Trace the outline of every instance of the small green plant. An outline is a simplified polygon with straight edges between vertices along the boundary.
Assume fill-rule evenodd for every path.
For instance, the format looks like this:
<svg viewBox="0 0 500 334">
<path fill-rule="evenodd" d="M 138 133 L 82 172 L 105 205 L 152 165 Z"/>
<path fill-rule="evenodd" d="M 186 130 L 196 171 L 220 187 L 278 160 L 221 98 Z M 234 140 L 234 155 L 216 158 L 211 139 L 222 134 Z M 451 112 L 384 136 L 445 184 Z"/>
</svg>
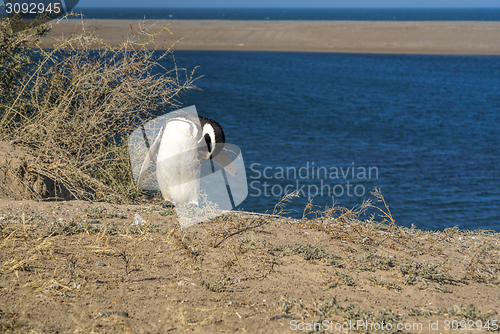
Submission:
<svg viewBox="0 0 500 334">
<path fill-rule="evenodd" d="M 388 290 L 392 290 L 401 291 L 402 289 L 400 286 L 392 282 L 386 280 L 378 279 L 377 277 L 373 276 L 372 276 L 367 280 L 371 281 L 369 282 L 374 285 Z"/>
<path fill-rule="evenodd" d="M 155 233 L 160 232 L 159 225 L 155 224 L 139 224 L 137 225 L 129 226 L 127 229 L 128 233 L 135 234 Z"/>
<path fill-rule="evenodd" d="M 109 212 L 108 210 L 102 207 L 92 207 L 91 209 L 87 209 L 85 210 L 87 218 L 89 219 L 93 219 L 114 218 L 123 218 L 127 217 L 125 215 L 118 212 L 114 213 Z"/>
<path fill-rule="evenodd" d="M 339 277 L 344 284 L 348 286 L 354 286 L 355 284 L 353 279 L 348 275 L 341 272 L 337 270 L 334 270 L 334 274 Z"/>
<path fill-rule="evenodd" d="M 382 270 L 388 270 L 394 266 L 393 259 L 391 256 L 385 255 L 379 255 L 375 253 L 371 252 L 366 252 L 361 256 L 354 259 L 354 261 L 356 264 L 356 268 L 363 271 L 373 271 L 377 269 Z"/>
<path fill-rule="evenodd" d="M 380 323 L 383 321 L 386 323 L 396 323 L 402 320 L 402 316 L 395 313 L 390 309 L 383 308 L 377 311 L 358 309 L 355 304 L 351 303 L 342 307 L 334 297 L 330 300 L 317 303 L 308 304 L 300 300 L 295 299 L 291 302 L 285 302 L 289 313 L 293 308 L 300 313 L 303 314 L 318 316 L 323 319 L 331 319 L 335 321 L 341 321 L 350 320 L 354 321 L 359 320 L 367 321 L 369 323 Z"/>
<path fill-rule="evenodd" d="M 71 219 L 66 222 L 55 222 L 46 228 L 45 232 L 43 235 L 44 237 L 51 236 L 61 235 L 68 236 L 77 234 L 82 233 L 87 233 L 91 235 L 102 234 L 109 235 L 113 235 L 119 232 L 120 229 L 114 223 L 105 225 L 85 223 Z"/>
<path fill-rule="evenodd" d="M 449 316 L 456 317 L 462 320 L 464 319 L 471 320 L 480 320 L 484 323 L 489 320 L 496 320 L 489 314 L 484 314 L 477 310 L 473 303 L 466 306 L 462 305 L 456 305 L 452 307 L 447 308 L 445 307 L 441 307 L 436 310 L 418 309 L 411 307 L 406 308 L 408 311 L 408 316 L 413 316 L 411 317 L 420 316 L 427 317 L 444 315 Z"/>
<path fill-rule="evenodd" d="M 163 216 L 169 216 L 176 215 L 176 211 L 175 208 L 171 207 L 167 207 L 159 212 L 160 215 Z"/>
<path fill-rule="evenodd" d="M 239 244 L 240 250 L 244 251 L 247 249 L 265 248 L 271 251 L 278 252 L 283 252 L 285 248 L 281 245 L 275 245 L 265 240 L 257 240 L 244 238 L 240 240 L 240 246 Z"/>
<path fill-rule="evenodd" d="M 201 285 L 211 292 L 214 292 L 219 293 L 227 291 L 229 282 L 228 278 L 224 276 L 218 278 L 213 282 L 201 281 Z"/>
<path fill-rule="evenodd" d="M 292 246 L 290 246 L 289 254 L 297 255 L 301 256 L 306 260 L 317 260 L 325 262 L 329 265 L 335 266 L 339 266 L 336 260 L 337 256 L 332 253 L 326 252 L 320 247 L 314 247 L 309 244 L 304 244 L 296 243 Z"/>
<path fill-rule="evenodd" d="M 412 262 L 400 264 L 398 269 L 403 275 L 405 279 L 405 284 L 412 284 L 420 279 L 425 279 L 434 281 L 442 283 L 449 278 L 448 274 L 444 272 L 442 266 L 446 261 L 442 261 L 437 263 L 429 262 L 418 262 L 412 261 Z"/>
</svg>

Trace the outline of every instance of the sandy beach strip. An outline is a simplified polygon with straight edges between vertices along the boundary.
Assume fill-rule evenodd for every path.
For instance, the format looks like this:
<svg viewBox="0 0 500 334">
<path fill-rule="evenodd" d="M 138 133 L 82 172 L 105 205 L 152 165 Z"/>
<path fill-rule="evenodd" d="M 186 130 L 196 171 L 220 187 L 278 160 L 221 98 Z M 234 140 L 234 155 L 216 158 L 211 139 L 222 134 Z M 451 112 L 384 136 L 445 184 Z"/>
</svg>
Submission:
<svg viewBox="0 0 500 334">
<path fill-rule="evenodd" d="M 157 44 L 150 46 L 167 50 L 175 41 L 174 50 L 222 50 L 267 51 L 332 52 L 363 53 L 435 54 L 500 55 L 500 22 L 442 21 L 268 21 L 193 20 L 163 21 L 145 20 L 64 20 L 54 27 L 50 35 L 52 37 L 68 36 L 73 32 L 81 29 L 83 23 L 90 31 L 94 31 L 104 42 L 116 46 L 131 35 L 131 26 L 137 28 L 139 24 L 152 27 L 152 32 L 168 24 L 170 33 L 165 31 L 156 40 Z M 54 43 L 52 39 L 44 39 L 44 46 L 51 47 Z"/>
</svg>

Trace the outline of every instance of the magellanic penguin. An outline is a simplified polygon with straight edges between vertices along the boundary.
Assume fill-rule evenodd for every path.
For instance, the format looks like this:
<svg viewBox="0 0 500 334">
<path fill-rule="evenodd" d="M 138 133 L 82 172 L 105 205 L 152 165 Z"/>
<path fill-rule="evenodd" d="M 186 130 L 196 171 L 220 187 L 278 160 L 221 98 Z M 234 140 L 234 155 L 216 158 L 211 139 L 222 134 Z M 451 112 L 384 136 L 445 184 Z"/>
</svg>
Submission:
<svg viewBox="0 0 500 334">
<path fill-rule="evenodd" d="M 143 163 L 138 180 L 138 187 L 142 184 L 145 173 L 153 157 L 157 154 L 156 173 L 159 188 L 165 201 L 164 206 L 173 206 L 194 205 L 199 206 L 200 181 L 201 164 L 204 160 L 211 159 L 232 175 L 236 175 L 236 168 L 228 154 L 224 150 L 225 138 L 221 125 L 214 120 L 196 115 L 187 114 L 167 120 L 160 130 Z"/>
</svg>

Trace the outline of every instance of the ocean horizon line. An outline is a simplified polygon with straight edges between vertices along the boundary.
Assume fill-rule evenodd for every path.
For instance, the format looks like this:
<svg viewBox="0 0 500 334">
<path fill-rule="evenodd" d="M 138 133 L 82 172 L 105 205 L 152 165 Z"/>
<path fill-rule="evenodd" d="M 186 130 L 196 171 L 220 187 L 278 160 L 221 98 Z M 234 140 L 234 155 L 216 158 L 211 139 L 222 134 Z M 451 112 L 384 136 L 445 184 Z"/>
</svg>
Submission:
<svg viewBox="0 0 500 334">
<path fill-rule="evenodd" d="M 317 21 L 321 20 L 332 21 L 453 21 L 500 21 L 500 8 L 488 7 L 436 8 L 334 8 L 329 7 L 319 8 L 302 8 L 298 7 L 282 8 L 237 8 L 233 7 L 223 8 L 206 7 L 202 8 L 174 7 L 125 7 L 121 8 L 105 7 L 76 7 L 73 12 L 83 14 L 84 18 L 91 19 L 171 19 L 188 20 L 255 20 L 288 21 Z"/>
</svg>

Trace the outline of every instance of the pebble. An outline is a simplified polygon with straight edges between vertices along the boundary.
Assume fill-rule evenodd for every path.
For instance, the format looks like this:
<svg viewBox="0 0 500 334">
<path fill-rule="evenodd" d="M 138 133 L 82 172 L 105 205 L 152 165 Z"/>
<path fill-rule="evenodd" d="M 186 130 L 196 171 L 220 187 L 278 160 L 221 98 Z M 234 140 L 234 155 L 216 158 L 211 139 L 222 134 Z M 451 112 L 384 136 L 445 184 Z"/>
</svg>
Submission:
<svg viewBox="0 0 500 334">
<path fill-rule="evenodd" d="M 180 280 L 177 284 L 179 286 L 195 285 L 194 283 L 184 280 Z"/>
<path fill-rule="evenodd" d="M 94 265 L 97 266 L 106 266 L 106 264 L 102 262 L 98 262 Z"/>
</svg>

